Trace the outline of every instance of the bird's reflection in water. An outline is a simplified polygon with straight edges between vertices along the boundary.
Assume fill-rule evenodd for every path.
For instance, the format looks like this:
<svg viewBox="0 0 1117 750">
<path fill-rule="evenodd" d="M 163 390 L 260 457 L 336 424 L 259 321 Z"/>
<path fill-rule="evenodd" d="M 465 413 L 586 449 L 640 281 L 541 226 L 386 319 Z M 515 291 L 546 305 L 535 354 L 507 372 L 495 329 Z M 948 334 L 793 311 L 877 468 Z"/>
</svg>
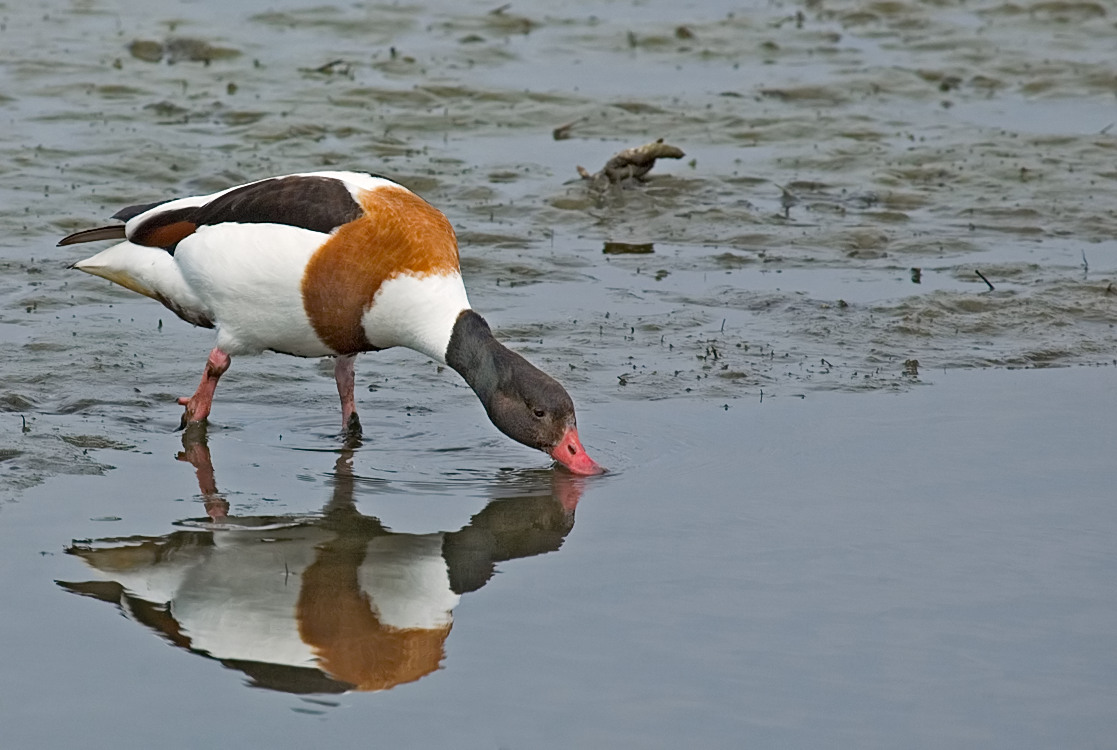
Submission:
<svg viewBox="0 0 1117 750">
<path fill-rule="evenodd" d="M 194 526 L 162 536 L 103 539 L 68 547 L 103 579 L 89 582 L 58 582 L 66 590 L 118 605 L 125 614 L 179 647 L 247 673 L 251 685 L 302 694 L 384 689 L 416 680 L 440 667 L 454 609 L 462 594 L 480 589 L 491 577 L 498 562 L 556 551 L 572 528 L 583 479 L 558 470 L 525 488 L 525 496 L 494 499 L 461 530 L 423 534 L 392 533 L 377 518 L 360 514 L 355 504 L 351 447 L 337 458 L 333 493 L 321 514 L 312 516 L 227 517 L 228 505 L 217 489 L 204 430 L 184 435 L 182 459 L 194 464 L 207 511 L 214 522 L 187 522 Z"/>
</svg>

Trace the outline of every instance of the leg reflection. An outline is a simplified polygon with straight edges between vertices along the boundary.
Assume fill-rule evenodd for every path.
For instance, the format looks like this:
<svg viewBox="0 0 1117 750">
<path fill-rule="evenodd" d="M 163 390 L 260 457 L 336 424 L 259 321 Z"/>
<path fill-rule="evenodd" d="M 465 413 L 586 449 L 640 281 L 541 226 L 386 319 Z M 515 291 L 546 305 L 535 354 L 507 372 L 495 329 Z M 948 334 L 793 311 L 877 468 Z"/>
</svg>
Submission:
<svg viewBox="0 0 1117 750">
<path fill-rule="evenodd" d="M 177 460 L 190 463 L 195 469 L 198 485 L 204 501 L 204 506 L 207 514 L 215 523 L 227 519 L 230 505 L 218 492 L 207 437 L 207 424 L 203 422 L 194 422 L 187 425 L 183 432 L 182 438 L 183 450 L 176 455 Z"/>
</svg>

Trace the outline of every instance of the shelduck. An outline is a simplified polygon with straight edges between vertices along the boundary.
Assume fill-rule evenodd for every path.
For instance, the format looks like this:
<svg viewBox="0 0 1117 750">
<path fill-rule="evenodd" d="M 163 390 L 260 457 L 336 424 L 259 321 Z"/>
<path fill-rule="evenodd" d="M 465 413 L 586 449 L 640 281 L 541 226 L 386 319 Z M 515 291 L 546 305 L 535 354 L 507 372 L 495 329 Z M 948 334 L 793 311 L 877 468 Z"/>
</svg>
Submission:
<svg viewBox="0 0 1117 750">
<path fill-rule="evenodd" d="M 354 398 L 354 361 L 357 354 L 399 346 L 410 348 L 456 370 L 474 390 L 494 425 L 513 440 L 545 452 L 577 475 L 603 472 L 580 444 L 573 401 L 558 382 L 497 341 L 485 320 L 470 307 L 460 272 L 458 247 L 453 228 L 444 215 L 410 190 L 385 178 L 362 173 L 322 171 L 269 178 L 209 194 L 129 207 L 112 216 L 124 223 L 81 231 L 59 241 L 60 246 L 102 240 L 124 240 L 72 266 L 157 300 L 188 323 L 217 330 L 216 347 L 210 352 L 197 392 L 178 401 L 185 409 L 180 427 L 208 419 L 217 382 L 235 355 L 272 351 L 303 357 L 333 357 L 344 429 L 353 435 L 361 431 Z"/>
</svg>

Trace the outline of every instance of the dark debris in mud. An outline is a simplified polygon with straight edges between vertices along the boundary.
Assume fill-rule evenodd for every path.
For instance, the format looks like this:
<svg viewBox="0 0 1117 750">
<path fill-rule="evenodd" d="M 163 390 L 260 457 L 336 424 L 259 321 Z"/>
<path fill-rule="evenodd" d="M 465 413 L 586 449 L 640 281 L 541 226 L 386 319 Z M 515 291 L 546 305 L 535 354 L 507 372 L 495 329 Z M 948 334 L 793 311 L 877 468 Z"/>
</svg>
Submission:
<svg viewBox="0 0 1117 750">
<path fill-rule="evenodd" d="M 602 189 L 605 185 L 622 183 L 627 180 L 644 181 L 658 159 L 681 159 L 686 155 L 681 149 L 666 143 L 660 138 L 653 142 L 622 150 L 609 159 L 601 170 L 592 174 L 583 167 L 578 166 L 577 171 L 582 178 L 590 182 L 594 189 Z"/>
</svg>

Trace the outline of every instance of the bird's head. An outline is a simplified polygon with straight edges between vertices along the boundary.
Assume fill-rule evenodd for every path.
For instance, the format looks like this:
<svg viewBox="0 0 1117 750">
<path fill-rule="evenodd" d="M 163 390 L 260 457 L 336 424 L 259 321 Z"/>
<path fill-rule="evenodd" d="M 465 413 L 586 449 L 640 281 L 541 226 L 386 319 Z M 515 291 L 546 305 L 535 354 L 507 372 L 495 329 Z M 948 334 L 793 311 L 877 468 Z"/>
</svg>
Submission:
<svg viewBox="0 0 1117 750">
<path fill-rule="evenodd" d="M 545 452 L 573 473 L 587 475 L 604 473 L 604 469 L 588 456 L 579 438 L 573 401 L 560 383 L 496 340 L 483 317 L 467 309 L 457 319 L 446 355 L 446 362 L 461 374 L 479 397 L 494 425 L 513 440 Z"/>
</svg>

